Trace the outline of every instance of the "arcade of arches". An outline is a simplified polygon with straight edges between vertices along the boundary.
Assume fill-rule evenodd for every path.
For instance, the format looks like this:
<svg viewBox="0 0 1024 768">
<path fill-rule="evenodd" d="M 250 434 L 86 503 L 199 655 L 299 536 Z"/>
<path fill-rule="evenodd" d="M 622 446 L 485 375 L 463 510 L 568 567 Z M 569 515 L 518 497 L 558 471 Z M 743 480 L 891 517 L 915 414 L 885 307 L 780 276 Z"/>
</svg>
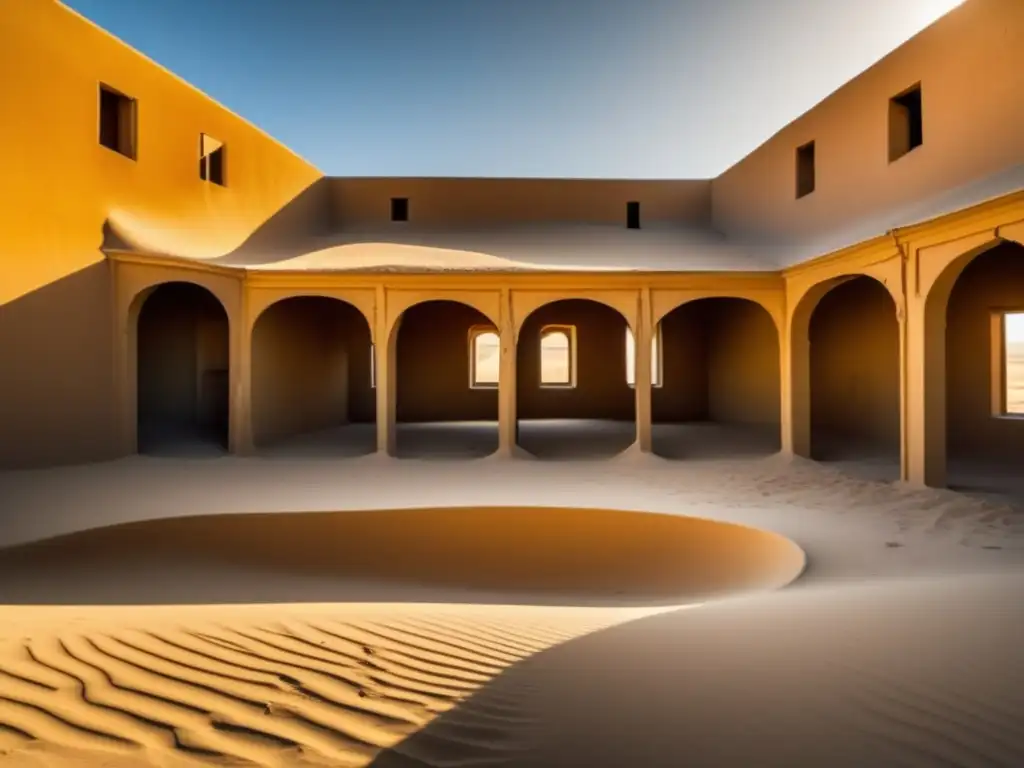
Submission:
<svg viewBox="0 0 1024 768">
<path fill-rule="evenodd" d="M 432 291 L 422 275 L 414 290 L 389 277 L 387 287 L 322 287 L 313 295 L 281 288 L 275 301 L 254 301 L 244 278 L 193 276 L 182 265 L 117 264 L 139 288 L 124 302 L 127 349 L 125 452 L 172 453 L 202 448 L 210 453 L 352 456 L 380 452 L 404 457 L 459 458 L 524 455 L 545 459 L 610 457 L 630 449 L 674 460 L 781 453 L 830 462 L 884 479 L 969 487 L 994 466 L 1021 467 L 1024 454 L 1024 245 L 993 237 L 957 252 L 947 247 L 936 269 L 920 270 L 918 290 L 901 288 L 908 266 L 898 255 L 861 269 L 817 274 L 810 268 L 730 287 L 726 276 L 719 290 L 651 284 L 594 288 L 537 292 L 515 287 Z"/>
</svg>

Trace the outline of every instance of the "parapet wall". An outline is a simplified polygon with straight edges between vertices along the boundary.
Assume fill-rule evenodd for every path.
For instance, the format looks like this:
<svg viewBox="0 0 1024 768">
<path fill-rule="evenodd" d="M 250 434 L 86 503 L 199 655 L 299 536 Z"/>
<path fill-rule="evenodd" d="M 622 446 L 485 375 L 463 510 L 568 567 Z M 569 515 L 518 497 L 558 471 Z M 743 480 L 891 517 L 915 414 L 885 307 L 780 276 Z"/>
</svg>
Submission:
<svg viewBox="0 0 1024 768">
<path fill-rule="evenodd" d="M 743 237 L 803 241 L 846 230 L 856 223 L 970 183 L 1024 162 L 1024 3 L 1019 0 L 968 0 L 804 114 L 712 182 L 713 223 L 724 233 Z M 922 90 L 923 144 L 890 164 L 889 100 L 919 83 Z M 816 184 L 813 193 L 796 198 L 797 148 L 814 141 Z"/>
<path fill-rule="evenodd" d="M 408 199 L 409 221 L 427 226 L 564 222 L 626 226 L 628 202 L 639 202 L 640 222 L 668 222 L 706 226 L 711 218 L 711 183 L 706 180 L 632 180 L 435 178 L 331 178 L 334 218 L 338 226 L 371 225 L 390 222 L 390 198 Z"/>
</svg>

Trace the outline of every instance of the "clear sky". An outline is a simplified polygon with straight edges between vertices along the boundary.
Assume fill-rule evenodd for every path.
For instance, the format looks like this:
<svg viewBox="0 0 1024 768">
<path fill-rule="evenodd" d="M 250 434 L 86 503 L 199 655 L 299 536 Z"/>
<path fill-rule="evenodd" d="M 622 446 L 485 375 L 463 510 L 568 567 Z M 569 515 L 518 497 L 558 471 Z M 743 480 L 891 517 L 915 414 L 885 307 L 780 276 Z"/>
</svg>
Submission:
<svg viewBox="0 0 1024 768">
<path fill-rule="evenodd" d="M 1024 313 L 1015 313 L 1006 315 L 1005 330 L 1006 341 L 1010 343 L 1024 343 Z"/>
<path fill-rule="evenodd" d="M 804 111 L 954 6 L 960 0 L 64 0 L 70 6 L 194 84 L 332 175 L 693 178 L 715 176 Z"/>
</svg>

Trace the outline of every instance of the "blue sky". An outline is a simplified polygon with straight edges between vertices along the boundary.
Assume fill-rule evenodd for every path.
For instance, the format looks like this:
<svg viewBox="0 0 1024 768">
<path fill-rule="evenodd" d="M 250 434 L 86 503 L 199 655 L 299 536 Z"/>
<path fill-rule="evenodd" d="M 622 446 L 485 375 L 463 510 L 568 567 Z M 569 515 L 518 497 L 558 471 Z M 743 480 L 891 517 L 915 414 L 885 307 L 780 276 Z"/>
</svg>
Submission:
<svg viewBox="0 0 1024 768">
<path fill-rule="evenodd" d="M 715 176 L 836 88 L 959 3 L 955 0 L 486 0 L 64 0 L 75 9 L 244 116 L 332 175 L 692 178 Z"/>
</svg>

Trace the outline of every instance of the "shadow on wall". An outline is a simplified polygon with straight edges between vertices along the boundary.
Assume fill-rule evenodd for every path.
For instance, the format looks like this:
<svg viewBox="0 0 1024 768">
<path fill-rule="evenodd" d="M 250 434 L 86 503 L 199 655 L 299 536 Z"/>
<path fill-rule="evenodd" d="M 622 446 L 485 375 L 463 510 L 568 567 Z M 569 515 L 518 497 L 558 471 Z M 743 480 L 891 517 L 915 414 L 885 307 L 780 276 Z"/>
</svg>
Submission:
<svg viewBox="0 0 1024 768">
<path fill-rule="evenodd" d="M 779 367 L 779 346 L 777 330 L 771 315 L 760 305 L 750 300 L 730 297 L 710 297 L 686 303 L 669 313 L 660 323 L 662 368 L 661 385 L 652 390 L 652 417 L 655 423 L 674 423 L 705 421 L 762 428 L 777 434 L 780 420 Z"/>
<path fill-rule="evenodd" d="M 302 296 L 283 299 L 267 308 L 255 322 L 252 332 L 252 416 L 255 442 L 261 447 L 285 438 L 359 422 L 372 422 L 374 418 L 374 394 L 370 368 L 371 346 L 369 325 L 360 311 L 350 304 L 329 297 Z"/>
<path fill-rule="evenodd" d="M 331 186 L 329 178 L 321 177 L 308 186 L 263 223 L 234 250 L 212 261 L 224 265 L 242 264 L 255 265 L 278 262 L 300 255 L 310 249 L 310 241 L 330 235 L 333 230 L 333 203 Z M 333 243 L 326 241 L 314 247 L 327 247 Z"/>
<path fill-rule="evenodd" d="M 498 393 L 496 387 L 475 387 L 471 385 L 471 330 L 476 329 L 494 330 L 491 321 L 478 310 L 468 305 L 448 300 L 431 300 L 409 307 L 403 314 L 396 332 L 396 421 L 405 423 L 461 421 L 496 421 L 498 414 Z"/>
<path fill-rule="evenodd" d="M 222 452 L 228 449 L 229 395 L 229 319 L 219 300 L 205 288 L 190 283 L 167 283 L 155 288 L 144 300 L 139 311 L 137 333 L 137 404 L 138 446 L 140 453 L 175 451 L 198 442 Z"/>
<path fill-rule="evenodd" d="M 620 313 L 607 305 L 589 299 L 564 299 L 539 307 L 526 318 L 519 335 L 517 351 L 517 417 L 522 420 L 545 419 L 590 419 L 633 422 L 635 418 L 635 391 L 627 383 L 625 355 L 627 322 Z M 569 367 L 572 372 L 570 386 L 542 385 L 542 353 L 545 331 L 553 327 L 569 334 Z"/>
<path fill-rule="evenodd" d="M 0 467 L 11 468 L 105 460 L 118 456 L 117 445 L 110 265 L 103 259 L 0 306 L 0 357 L 5 361 L 0 369 Z"/>
<path fill-rule="evenodd" d="M 1024 246 L 1014 243 L 1003 243 L 979 255 L 963 269 L 950 293 L 946 319 L 946 376 L 947 448 L 950 459 L 982 460 L 998 464 L 1019 464 L 1024 458 L 1024 417 L 996 413 L 1005 408 L 1006 403 L 993 403 L 993 392 L 1006 387 L 1006 382 L 997 382 L 993 388 L 993 376 L 1014 374 L 1022 369 L 1020 356 L 1007 360 L 1006 338 L 997 339 L 993 331 L 993 323 L 1002 312 L 1024 312 Z"/>
<path fill-rule="evenodd" d="M 899 328 L 895 304 L 887 288 L 875 279 L 862 276 L 838 284 L 822 297 L 811 316 L 809 331 L 810 349 L 812 453 L 814 459 L 823 461 L 872 456 L 900 457 L 900 373 Z"/>
</svg>

